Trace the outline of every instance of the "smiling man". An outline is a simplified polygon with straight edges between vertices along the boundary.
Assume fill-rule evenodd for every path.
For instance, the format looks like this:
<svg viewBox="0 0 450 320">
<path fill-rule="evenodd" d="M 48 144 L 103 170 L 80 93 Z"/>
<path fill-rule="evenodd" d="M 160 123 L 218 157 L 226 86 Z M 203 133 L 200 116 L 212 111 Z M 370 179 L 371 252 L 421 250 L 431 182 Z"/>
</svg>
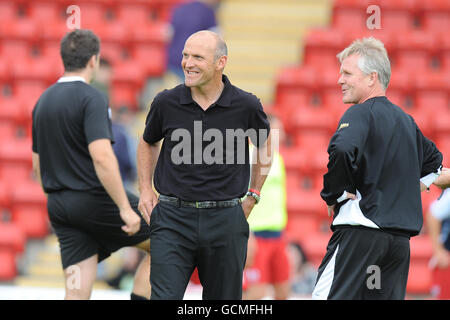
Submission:
<svg viewBox="0 0 450 320">
<path fill-rule="evenodd" d="M 243 272 L 246 256 L 249 227 L 247 219 L 253 207 L 259 200 L 259 194 L 271 163 L 260 159 L 271 158 L 269 123 L 258 98 L 232 85 L 223 72 L 227 62 L 227 48 L 225 43 L 217 34 L 210 31 L 200 31 L 187 38 L 182 55 L 182 65 L 186 83 L 160 93 L 154 99 L 147 117 L 145 130 L 138 147 L 138 165 L 139 187 L 141 194 L 139 208 L 150 225 L 151 235 L 151 278 L 152 288 L 151 299 L 182 299 L 192 273 L 197 266 L 204 299 L 241 299 Z M 236 137 L 234 143 L 228 144 L 225 139 L 227 131 L 246 132 L 250 129 L 266 133 L 253 136 L 252 142 L 257 148 L 257 161 L 253 164 L 250 177 L 249 144 L 246 136 Z M 218 151 L 223 160 L 211 162 L 202 155 L 208 154 L 209 141 L 217 138 L 221 134 L 222 147 L 211 157 L 216 158 Z M 179 131 L 190 134 L 189 147 L 183 149 L 183 154 L 175 159 L 173 150 L 178 147 Z M 239 163 L 239 150 L 243 150 L 245 162 Z M 152 179 L 159 194 L 159 200 L 152 188 Z M 159 141 L 164 140 L 160 151 Z M 209 132 L 214 134 L 205 139 Z M 248 195 L 241 203 L 241 198 Z"/>
<path fill-rule="evenodd" d="M 442 155 L 433 143 L 423 135 L 412 117 L 390 102 L 385 95 L 391 74 L 389 58 L 382 42 L 373 38 L 366 38 L 354 42 L 337 56 L 341 64 L 338 83 L 341 87 L 344 103 L 353 104 L 343 115 L 328 148 L 329 158 L 328 171 L 324 176 L 324 185 L 321 195 L 328 207 L 329 216 L 334 213 L 332 225 L 333 234 L 327 247 L 327 252 L 320 266 L 317 280 L 313 295 L 313 299 L 404 299 L 408 276 L 410 256 L 409 238 L 419 233 L 423 223 L 420 191 L 426 190 L 432 183 L 442 188 L 449 175 L 445 172 L 441 175 Z M 377 286 L 370 285 L 372 278 L 377 277 Z M 378 270 L 378 274 L 372 274 L 373 270 Z"/>
</svg>

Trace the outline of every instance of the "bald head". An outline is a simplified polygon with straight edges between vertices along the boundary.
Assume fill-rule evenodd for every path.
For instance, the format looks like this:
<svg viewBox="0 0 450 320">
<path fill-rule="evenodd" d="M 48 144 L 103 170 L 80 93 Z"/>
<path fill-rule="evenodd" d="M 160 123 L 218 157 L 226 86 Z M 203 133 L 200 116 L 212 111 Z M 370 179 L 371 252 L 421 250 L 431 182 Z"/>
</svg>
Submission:
<svg viewBox="0 0 450 320">
<path fill-rule="evenodd" d="M 203 42 L 201 43 L 206 44 L 210 44 L 214 52 L 214 61 L 217 61 L 220 57 L 224 56 L 228 56 L 228 51 L 227 46 L 224 40 L 216 33 L 212 31 L 207 30 L 203 30 L 195 33 L 190 36 L 186 41 L 186 43 L 191 40 Z"/>
</svg>

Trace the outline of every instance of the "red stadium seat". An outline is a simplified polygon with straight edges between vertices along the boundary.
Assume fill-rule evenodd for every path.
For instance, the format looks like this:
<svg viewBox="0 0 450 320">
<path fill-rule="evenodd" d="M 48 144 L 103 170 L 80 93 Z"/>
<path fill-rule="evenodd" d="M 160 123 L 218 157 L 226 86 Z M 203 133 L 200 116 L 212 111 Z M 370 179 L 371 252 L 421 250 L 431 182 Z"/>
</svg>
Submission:
<svg viewBox="0 0 450 320">
<path fill-rule="evenodd" d="M 0 247 L 0 281 L 5 281 L 12 280 L 17 276 L 16 255 L 12 250 L 8 249 L 1 249 Z"/>
<path fill-rule="evenodd" d="M 0 162 L 5 163 L 21 163 L 31 165 L 31 141 L 27 139 L 15 139 L 11 140 L 5 141 L 0 144 Z"/>
<path fill-rule="evenodd" d="M 41 38 L 45 41 L 51 41 L 59 43 L 61 41 L 65 34 L 71 31 L 67 27 L 66 21 L 65 20 L 61 21 L 61 20 L 56 19 L 54 20 L 49 20 L 42 24 L 41 27 L 41 35 L 40 33 Z"/>
<path fill-rule="evenodd" d="M 0 32 L 0 37 L 6 40 L 25 40 L 30 42 L 35 41 L 38 37 L 38 29 L 36 24 L 34 20 L 30 19 L 11 19 L 5 21 L 2 19 L 2 28 Z"/>
<path fill-rule="evenodd" d="M 326 211 L 326 207 L 317 190 L 312 189 L 308 189 L 296 188 L 288 191 L 287 205 L 287 209 L 290 216 L 295 215 L 302 215 L 311 216 L 319 220 L 320 219 L 327 215 Z"/>
<path fill-rule="evenodd" d="M 331 236 L 331 233 L 315 233 L 306 238 L 302 244 L 302 245 L 309 260 L 317 267 L 318 267 L 325 255 L 327 246 Z"/>
<path fill-rule="evenodd" d="M 125 106 L 132 109 L 137 109 L 137 93 L 134 87 L 130 85 L 126 84 L 114 84 L 111 89 L 111 95 L 110 99 L 111 107 L 116 109 L 120 107 Z"/>
<path fill-rule="evenodd" d="M 407 294 L 429 294 L 431 287 L 431 271 L 428 266 L 428 262 L 415 262 L 413 259 L 410 264 L 409 273 L 406 291 L 407 291 Z"/>
<path fill-rule="evenodd" d="M 433 252 L 432 247 L 431 241 L 429 237 L 425 235 L 418 235 L 420 236 L 412 237 L 410 240 L 410 245 L 411 259 L 415 261 L 416 262 L 420 261 L 421 262 L 427 263 L 431 257 Z"/>
<path fill-rule="evenodd" d="M 311 132 L 314 131 L 318 131 L 328 134 L 326 133 L 332 132 L 334 125 L 334 116 L 329 111 L 324 108 L 307 105 L 299 105 L 297 108 L 293 109 L 293 112 L 290 117 L 290 120 L 295 131 L 297 131 L 301 134 L 307 131 Z"/>
<path fill-rule="evenodd" d="M 17 99 L 11 98 L 13 97 L 4 98 L 0 96 L 0 121 L 3 121 L 17 124 L 23 120 L 22 107 L 22 102 Z"/>
<path fill-rule="evenodd" d="M 319 224 L 318 220 L 314 217 L 310 215 L 301 215 L 289 214 L 288 220 L 285 232 L 288 239 L 292 241 L 300 243 L 304 243 L 308 237 L 315 233 L 319 232 Z"/>
<path fill-rule="evenodd" d="M 0 222 L 0 250 L 4 250 L 6 249 L 11 250 L 15 253 L 20 253 L 24 251 L 26 239 L 24 234 L 20 228 L 16 225 L 12 223 L 8 223 Z"/>
<path fill-rule="evenodd" d="M 141 44 L 133 47 L 131 51 L 132 51 L 132 58 L 136 60 L 139 65 L 144 71 L 146 77 L 157 77 L 162 76 L 166 69 L 166 52 L 163 47 L 158 45 L 146 44 Z"/>
<path fill-rule="evenodd" d="M 419 1 L 421 16 L 422 26 L 426 29 L 432 31 L 450 30 L 450 5 L 449 1 L 445 0 L 429 0 L 427 1 Z"/>
<path fill-rule="evenodd" d="M 150 22 L 154 16 L 154 11 L 145 3 L 123 3 L 117 5 L 116 10 L 117 14 L 117 18 L 124 23 L 130 26 L 137 24 L 145 24 Z"/>
<path fill-rule="evenodd" d="M 431 65 L 431 58 L 434 53 L 438 52 L 439 45 L 437 36 L 432 33 L 431 34 L 423 31 L 413 30 L 409 30 L 407 31 L 397 33 L 396 40 L 395 63 L 396 67 L 407 69 L 414 65 L 414 70 L 427 70 Z"/>
<path fill-rule="evenodd" d="M 27 238 L 43 238 L 48 234 L 49 230 L 49 222 L 47 212 L 45 209 L 45 207 L 33 205 L 14 205 L 12 212 L 12 220 L 25 234 Z"/>
<path fill-rule="evenodd" d="M 62 5 L 62 3 L 47 1 L 49 2 L 34 1 L 36 2 L 30 2 L 27 4 L 28 12 L 28 16 L 36 21 L 46 21 L 59 20 L 66 21 L 67 16 L 66 15 L 66 8 L 68 7 Z"/>
<path fill-rule="evenodd" d="M 18 16 L 18 9 L 17 4 L 11 1 L 1 1 L 0 4 L 0 21 L 5 21 L 11 19 L 17 18 Z"/>
<path fill-rule="evenodd" d="M 289 148 L 280 148 L 280 153 L 282 154 L 284 161 L 286 170 L 289 172 L 295 172 L 300 173 L 302 170 L 306 165 L 307 158 L 307 154 L 304 152 L 299 148 L 296 148 L 293 147 Z"/>
<path fill-rule="evenodd" d="M 150 44 L 163 45 L 167 43 L 168 37 L 168 26 L 166 23 L 158 22 L 151 22 L 153 23 L 138 24 L 134 25 L 134 26 L 131 30 L 131 40 L 136 43 Z"/>
<path fill-rule="evenodd" d="M 332 68 L 339 69 L 338 61 L 336 55 L 343 49 L 343 45 L 345 41 L 344 34 L 338 30 L 332 29 L 314 29 L 309 31 L 305 39 L 304 58 L 304 64 L 321 67 L 325 66 L 330 69 Z"/>
</svg>

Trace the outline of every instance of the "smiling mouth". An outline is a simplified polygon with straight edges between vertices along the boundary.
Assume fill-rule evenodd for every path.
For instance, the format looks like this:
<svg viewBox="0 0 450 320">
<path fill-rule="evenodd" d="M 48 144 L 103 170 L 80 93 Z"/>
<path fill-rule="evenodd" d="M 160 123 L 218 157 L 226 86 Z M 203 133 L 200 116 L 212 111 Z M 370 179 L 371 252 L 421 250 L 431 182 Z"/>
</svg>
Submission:
<svg viewBox="0 0 450 320">
<path fill-rule="evenodd" d="M 198 75 L 199 73 L 200 72 L 186 70 L 186 74 L 191 75 Z"/>
</svg>

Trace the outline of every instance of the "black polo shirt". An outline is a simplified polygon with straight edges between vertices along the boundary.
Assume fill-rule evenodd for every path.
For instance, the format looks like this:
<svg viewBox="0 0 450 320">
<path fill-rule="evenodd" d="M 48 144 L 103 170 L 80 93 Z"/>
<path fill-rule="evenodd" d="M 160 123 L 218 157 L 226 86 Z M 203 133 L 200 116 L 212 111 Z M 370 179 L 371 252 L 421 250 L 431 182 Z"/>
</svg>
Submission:
<svg viewBox="0 0 450 320">
<path fill-rule="evenodd" d="M 32 151 L 40 155 L 40 165 L 43 187 L 46 193 L 62 190 L 89 190 L 103 188 L 97 176 L 88 148 L 89 143 L 102 138 L 113 140 L 107 98 L 103 93 L 75 77 L 63 77 L 58 82 L 47 89 L 39 99 L 33 111 L 32 118 Z"/>
<path fill-rule="evenodd" d="M 182 84 L 170 90 L 165 90 L 157 95 L 153 101 L 146 120 L 146 125 L 143 138 L 147 143 L 152 144 L 164 139 L 154 175 L 154 184 L 157 191 L 162 194 L 192 201 L 219 200 L 226 200 L 244 196 L 248 188 L 250 176 L 249 149 L 249 137 L 257 147 L 267 139 L 270 128 L 266 115 L 258 98 L 252 94 L 244 91 L 232 85 L 226 76 L 223 76 L 224 88 L 222 93 L 218 100 L 205 111 L 192 99 L 190 88 Z"/>
</svg>

